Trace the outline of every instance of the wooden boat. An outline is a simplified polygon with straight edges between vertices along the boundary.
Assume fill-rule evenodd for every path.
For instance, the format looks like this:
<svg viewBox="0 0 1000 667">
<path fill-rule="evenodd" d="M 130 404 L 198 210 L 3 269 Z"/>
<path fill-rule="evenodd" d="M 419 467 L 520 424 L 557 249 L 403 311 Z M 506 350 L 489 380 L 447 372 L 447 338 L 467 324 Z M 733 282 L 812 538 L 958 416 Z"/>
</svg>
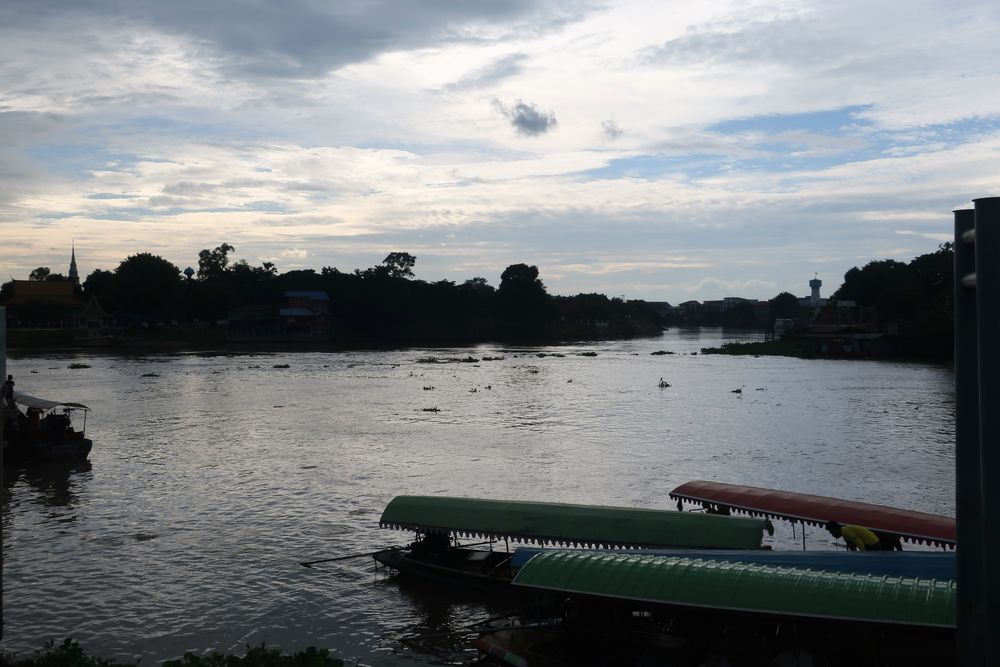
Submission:
<svg viewBox="0 0 1000 667">
<path fill-rule="evenodd" d="M 611 553 L 581 550 L 540 553 L 521 568 L 513 582 L 514 586 L 573 594 L 647 602 L 682 607 L 696 607 L 765 614 L 947 628 L 956 627 L 956 581 L 822 571 L 747 563 L 736 563 L 685 557 Z"/>
<path fill-rule="evenodd" d="M 767 521 L 659 510 L 536 502 L 421 496 L 399 496 L 391 501 L 380 518 L 380 527 L 415 531 L 418 539 L 407 549 L 390 549 L 376 552 L 373 556 L 376 561 L 402 573 L 422 576 L 436 581 L 496 589 L 508 587 L 512 577 L 510 542 L 568 547 L 640 549 L 662 547 L 679 547 L 713 549 L 759 549 Z M 503 540 L 505 551 L 493 550 L 492 545 Z M 479 544 L 461 544 L 462 539 L 482 540 Z"/>
<path fill-rule="evenodd" d="M 685 483 L 670 492 L 670 497 L 678 501 L 678 509 L 682 509 L 684 502 L 694 503 L 716 512 L 745 514 L 751 516 L 785 520 L 824 527 L 830 521 L 867 527 L 886 539 L 895 539 L 953 549 L 956 543 L 956 526 L 953 518 L 874 504 L 839 499 L 829 497 L 707 481 L 698 480 Z"/>
<path fill-rule="evenodd" d="M 953 579 L 821 571 L 804 568 L 683 556 L 665 556 L 644 552 L 614 553 L 580 550 L 553 550 L 535 555 L 518 571 L 512 587 L 563 601 L 562 642 L 549 654 L 561 657 L 558 664 L 648 664 L 699 665 L 726 657 L 735 658 L 731 664 L 837 664 L 926 665 L 954 664 L 957 587 Z M 778 654 L 806 657 L 803 663 L 777 661 Z M 882 553 L 865 556 L 891 561 L 902 554 Z M 513 644 L 502 642 L 492 655 L 504 648 L 516 651 Z M 937 553 L 933 557 L 954 557 L 951 553 Z"/>
<path fill-rule="evenodd" d="M 81 462 L 86 460 L 92 448 L 92 441 L 85 436 L 86 418 L 90 408 L 80 403 L 56 401 L 38 398 L 21 392 L 14 392 L 15 408 L 4 408 L 4 456 L 15 460 L 34 461 L 62 461 Z M 75 428 L 74 419 L 81 412 L 83 416 L 81 428 Z"/>
</svg>

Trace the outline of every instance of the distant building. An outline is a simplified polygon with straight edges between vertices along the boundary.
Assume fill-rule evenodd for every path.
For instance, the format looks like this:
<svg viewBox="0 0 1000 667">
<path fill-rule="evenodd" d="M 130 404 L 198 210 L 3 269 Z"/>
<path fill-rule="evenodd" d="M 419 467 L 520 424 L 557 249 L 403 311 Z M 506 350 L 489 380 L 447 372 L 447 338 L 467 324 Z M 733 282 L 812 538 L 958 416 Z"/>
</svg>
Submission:
<svg viewBox="0 0 1000 667">
<path fill-rule="evenodd" d="M 80 284 L 78 271 L 75 256 L 75 243 L 71 249 L 71 258 L 68 273 L 68 279 L 73 283 L 77 285 Z"/>
<path fill-rule="evenodd" d="M 17 328 L 97 328 L 108 325 L 110 318 L 93 296 L 86 300 L 80 292 L 77 284 L 69 280 L 35 281 L 16 280 L 9 283 L 8 296 L 2 305 L 8 307 L 8 325 Z"/>
<path fill-rule="evenodd" d="M 810 296 L 799 298 L 799 307 L 805 310 L 811 310 L 814 314 L 818 313 L 820 309 L 826 306 L 828 300 L 820 297 L 820 290 L 822 282 L 817 276 L 809 281 L 810 292 Z"/>
<path fill-rule="evenodd" d="M 332 333 L 331 324 L 332 318 L 329 308 L 330 298 L 324 291 L 285 291 L 284 304 L 278 307 L 265 305 L 245 306 L 228 312 L 227 339 L 238 342 L 304 342 L 329 340 Z"/>
<path fill-rule="evenodd" d="M 722 304 L 722 311 L 728 311 L 732 310 L 741 304 L 753 304 L 756 300 L 737 297 L 724 297 Z"/>
</svg>

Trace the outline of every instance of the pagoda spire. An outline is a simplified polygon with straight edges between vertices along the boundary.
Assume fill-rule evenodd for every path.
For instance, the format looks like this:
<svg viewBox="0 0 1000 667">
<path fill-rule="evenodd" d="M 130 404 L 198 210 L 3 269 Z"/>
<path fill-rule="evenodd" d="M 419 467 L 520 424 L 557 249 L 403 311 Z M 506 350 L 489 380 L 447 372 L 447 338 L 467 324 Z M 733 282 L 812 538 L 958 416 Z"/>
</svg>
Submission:
<svg viewBox="0 0 1000 667">
<path fill-rule="evenodd" d="M 71 255 L 71 260 L 68 273 L 68 279 L 75 283 L 79 285 L 79 278 L 78 271 L 76 263 L 75 254 L 75 242 L 72 246 Z"/>
</svg>

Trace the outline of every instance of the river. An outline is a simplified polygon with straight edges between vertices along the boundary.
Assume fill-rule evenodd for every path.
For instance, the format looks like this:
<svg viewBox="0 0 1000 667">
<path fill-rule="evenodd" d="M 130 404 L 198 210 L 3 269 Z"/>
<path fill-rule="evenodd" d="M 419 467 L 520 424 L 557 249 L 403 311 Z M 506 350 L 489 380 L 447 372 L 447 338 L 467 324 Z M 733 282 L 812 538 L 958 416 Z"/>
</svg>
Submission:
<svg viewBox="0 0 1000 667">
<path fill-rule="evenodd" d="M 88 653 L 150 665 L 192 651 L 240 652 L 262 642 L 291 652 L 314 644 L 350 661 L 369 665 L 440 664 L 475 655 L 453 646 L 447 654 L 403 640 L 414 633 L 448 631 L 506 609 L 504 600 L 487 601 L 406 585 L 376 570 L 368 557 L 308 569 L 298 562 L 406 543 L 407 534 L 378 528 L 380 511 L 395 494 L 426 494 L 670 508 L 669 490 L 690 479 L 706 479 L 827 495 L 954 515 L 954 390 L 950 368 L 914 363 L 695 355 L 701 347 L 756 336 L 705 329 L 669 331 L 659 338 L 537 348 L 486 345 L 462 348 L 326 353 L 186 353 L 133 356 L 94 353 L 7 355 L 20 391 L 91 406 L 86 430 L 95 443 L 89 469 L 13 469 L 6 474 L 3 503 L 5 649 L 25 657 L 48 641 L 74 637 Z M 794 549 L 801 538 L 779 521 L 772 545 Z M 807 537 L 813 549 L 834 546 L 826 533 L 812 528 Z M 451 361 L 471 356 L 497 358 L 476 363 Z"/>
</svg>

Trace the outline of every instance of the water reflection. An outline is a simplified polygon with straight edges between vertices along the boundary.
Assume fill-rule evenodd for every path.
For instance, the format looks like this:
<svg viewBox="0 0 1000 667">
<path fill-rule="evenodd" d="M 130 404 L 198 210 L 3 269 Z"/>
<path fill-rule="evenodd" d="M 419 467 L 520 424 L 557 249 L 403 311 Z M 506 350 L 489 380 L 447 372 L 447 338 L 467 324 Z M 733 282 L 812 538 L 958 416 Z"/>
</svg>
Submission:
<svg viewBox="0 0 1000 667">
<path fill-rule="evenodd" d="M 466 664 L 477 654 L 469 643 L 477 635 L 476 627 L 491 619 L 508 617 L 526 608 L 530 600 L 526 596 L 496 591 L 479 591 L 443 586 L 408 577 L 389 576 L 380 582 L 384 586 L 396 587 L 412 613 L 410 622 L 399 630 L 399 642 L 420 654 L 433 656 L 438 664 Z"/>
<path fill-rule="evenodd" d="M 15 495 L 21 498 L 16 486 L 25 486 L 34 492 L 33 498 L 46 507 L 74 509 L 80 501 L 80 494 L 92 478 L 92 465 L 90 461 L 80 462 L 52 462 L 21 464 L 17 466 L 4 466 L 4 513 L 9 511 L 7 500 Z M 76 519 L 76 514 L 63 514 L 61 519 L 71 521 Z"/>
</svg>

